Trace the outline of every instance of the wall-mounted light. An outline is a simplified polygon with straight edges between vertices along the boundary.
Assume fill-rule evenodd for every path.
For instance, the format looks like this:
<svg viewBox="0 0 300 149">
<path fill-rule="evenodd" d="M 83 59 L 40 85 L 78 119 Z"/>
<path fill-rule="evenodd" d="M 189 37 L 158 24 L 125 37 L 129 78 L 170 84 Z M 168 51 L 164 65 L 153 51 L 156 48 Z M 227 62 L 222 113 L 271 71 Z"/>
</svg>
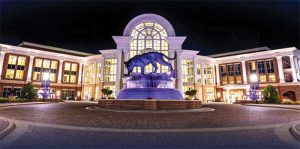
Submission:
<svg viewBox="0 0 300 149">
<path fill-rule="evenodd" d="M 60 94 L 60 91 L 58 91 L 60 90 L 56 91 L 56 96 L 58 96 L 59 98 Z"/>
<path fill-rule="evenodd" d="M 77 94 L 78 98 L 80 95 L 80 91 L 78 91 Z"/>
</svg>

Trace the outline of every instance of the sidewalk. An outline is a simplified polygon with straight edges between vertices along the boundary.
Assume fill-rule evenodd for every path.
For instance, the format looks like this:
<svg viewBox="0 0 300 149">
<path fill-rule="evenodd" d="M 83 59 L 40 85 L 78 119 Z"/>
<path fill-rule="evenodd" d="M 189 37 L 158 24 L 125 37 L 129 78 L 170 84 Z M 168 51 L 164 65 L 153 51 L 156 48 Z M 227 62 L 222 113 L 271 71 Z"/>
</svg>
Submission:
<svg viewBox="0 0 300 149">
<path fill-rule="evenodd" d="M 292 105 L 278 104 L 242 104 L 245 106 L 254 106 L 265 107 L 280 108 L 287 109 L 300 110 L 300 105 Z"/>
</svg>

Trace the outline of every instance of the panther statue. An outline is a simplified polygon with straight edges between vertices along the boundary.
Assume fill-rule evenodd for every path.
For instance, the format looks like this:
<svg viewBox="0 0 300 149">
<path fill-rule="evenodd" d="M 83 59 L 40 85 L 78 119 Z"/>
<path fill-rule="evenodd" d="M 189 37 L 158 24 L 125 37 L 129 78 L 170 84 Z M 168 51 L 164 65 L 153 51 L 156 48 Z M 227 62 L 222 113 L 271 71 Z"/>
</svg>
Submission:
<svg viewBox="0 0 300 149">
<path fill-rule="evenodd" d="M 141 73 L 144 74 L 145 74 L 145 68 L 148 64 L 152 63 L 150 64 L 154 67 L 154 71 L 150 73 L 156 73 L 156 72 L 158 68 L 157 63 L 168 67 L 168 69 L 172 71 L 173 69 L 172 65 L 164 60 L 164 58 L 168 59 L 169 60 L 175 60 L 176 58 L 176 51 L 174 58 L 171 58 L 162 53 L 156 52 L 147 52 L 149 53 L 144 53 L 140 55 L 137 55 L 130 59 L 126 62 L 124 62 L 125 65 L 128 71 L 128 76 L 130 75 L 134 68 L 135 67 L 140 67 L 141 69 Z"/>
</svg>

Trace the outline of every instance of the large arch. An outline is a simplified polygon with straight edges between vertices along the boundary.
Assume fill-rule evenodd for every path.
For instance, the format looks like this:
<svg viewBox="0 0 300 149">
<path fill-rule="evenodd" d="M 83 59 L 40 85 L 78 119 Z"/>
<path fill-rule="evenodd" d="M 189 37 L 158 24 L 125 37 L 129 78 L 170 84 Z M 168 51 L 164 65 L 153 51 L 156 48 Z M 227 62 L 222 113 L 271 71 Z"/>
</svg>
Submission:
<svg viewBox="0 0 300 149">
<path fill-rule="evenodd" d="M 163 26 L 165 29 L 169 37 L 170 36 L 176 36 L 175 32 L 173 27 L 169 21 L 163 17 L 156 14 L 144 14 L 137 16 L 130 21 L 126 26 L 123 33 L 123 36 L 130 36 L 131 32 L 135 27 L 137 25 L 145 21 L 156 22 Z"/>
</svg>

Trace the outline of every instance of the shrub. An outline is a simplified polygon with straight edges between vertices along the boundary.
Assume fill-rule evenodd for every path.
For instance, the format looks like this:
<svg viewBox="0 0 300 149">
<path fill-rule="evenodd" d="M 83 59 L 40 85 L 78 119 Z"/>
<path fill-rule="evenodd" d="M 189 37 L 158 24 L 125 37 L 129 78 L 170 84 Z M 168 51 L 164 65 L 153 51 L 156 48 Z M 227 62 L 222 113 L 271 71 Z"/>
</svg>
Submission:
<svg viewBox="0 0 300 149">
<path fill-rule="evenodd" d="M 5 103 L 9 102 L 9 99 L 7 98 L 0 97 L 0 103 Z"/>
<path fill-rule="evenodd" d="M 264 98 L 264 102 L 267 103 L 280 103 L 280 102 L 279 98 L 278 93 L 275 87 L 271 85 L 268 85 L 263 91 L 262 93 Z"/>
<path fill-rule="evenodd" d="M 102 88 L 101 91 L 102 93 L 108 97 L 108 96 L 112 94 L 112 90 L 111 90 L 107 88 Z"/>
<path fill-rule="evenodd" d="M 185 97 L 185 100 L 192 100 L 192 98 L 190 97 Z"/>
<path fill-rule="evenodd" d="M 294 104 L 294 102 L 292 101 L 283 101 L 282 104 Z"/>
<path fill-rule="evenodd" d="M 197 91 L 198 90 L 193 89 L 191 90 L 189 90 L 185 92 L 185 96 L 186 95 L 191 99 L 196 95 Z"/>
<path fill-rule="evenodd" d="M 25 84 L 23 88 L 21 90 L 21 98 L 24 98 L 29 100 L 30 101 L 33 99 L 37 98 L 37 93 L 34 89 L 34 87 L 32 83 L 30 82 L 26 84 Z"/>
</svg>

